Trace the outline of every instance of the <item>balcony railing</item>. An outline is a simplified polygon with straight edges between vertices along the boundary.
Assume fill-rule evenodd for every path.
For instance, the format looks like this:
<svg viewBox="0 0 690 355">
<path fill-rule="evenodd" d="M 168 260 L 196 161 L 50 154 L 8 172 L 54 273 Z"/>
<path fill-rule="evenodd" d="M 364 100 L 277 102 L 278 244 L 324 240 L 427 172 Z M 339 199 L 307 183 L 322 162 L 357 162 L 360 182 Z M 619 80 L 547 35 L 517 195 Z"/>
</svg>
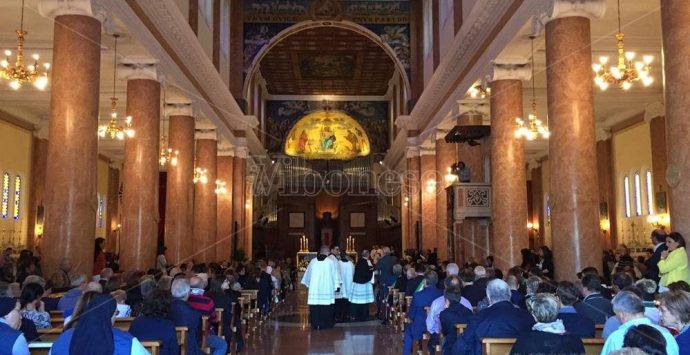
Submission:
<svg viewBox="0 0 690 355">
<path fill-rule="evenodd" d="M 448 205 L 452 210 L 454 221 L 459 222 L 467 218 L 487 218 L 491 217 L 491 185 L 486 183 L 461 183 L 457 182 L 447 188 L 448 200 Z"/>
</svg>

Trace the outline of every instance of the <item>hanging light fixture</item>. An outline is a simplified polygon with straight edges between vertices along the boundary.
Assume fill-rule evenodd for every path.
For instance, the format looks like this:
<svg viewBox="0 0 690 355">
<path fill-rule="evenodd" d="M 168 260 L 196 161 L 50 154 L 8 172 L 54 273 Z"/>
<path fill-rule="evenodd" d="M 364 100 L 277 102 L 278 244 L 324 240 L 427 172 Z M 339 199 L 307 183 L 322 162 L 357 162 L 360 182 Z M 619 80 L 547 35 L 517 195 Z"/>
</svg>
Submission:
<svg viewBox="0 0 690 355">
<path fill-rule="evenodd" d="M 197 167 L 194 169 L 193 182 L 196 183 L 198 182 L 204 184 L 208 183 L 208 170 L 205 168 Z"/>
<path fill-rule="evenodd" d="M 482 82 L 478 80 L 478 81 L 473 84 L 468 90 L 467 93 L 471 98 L 476 99 L 483 99 L 487 98 L 490 94 L 490 88 L 488 87 L 485 88 L 482 84 Z"/>
<path fill-rule="evenodd" d="M 117 122 L 117 103 L 118 99 L 116 96 L 115 85 L 116 87 L 117 59 L 117 41 L 119 37 L 119 34 L 114 34 L 114 44 L 113 77 L 113 95 L 111 98 L 111 116 L 107 125 L 101 125 L 98 129 L 98 134 L 100 138 L 106 138 L 122 140 L 126 138 L 133 138 L 135 135 L 135 131 L 132 126 L 132 116 L 126 116 L 124 126 L 119 126 Z"/>
<path fill-rule="evenodd" d="M 159 162 L 160 166 L 166 166 L 169 164 L 172 166 L 176 166 L 178 161 L 179 154 L 179 150 L 174 150 L 168 146 L 167 141 L 167 137 L 162 135 L 160 144 L 161 148 Z"/>
<path fill-rule="evenodd" d="M 26 83 L 30 83 L 40 90 L 44 90 L 47 86 L 48 82 L 48 74 L 50 67 L 50 63 L 43 63 L 44 70 L 42 72 L 38 54 L 33 54 L 32 56 L 34 63 L 27 66 L 24 61 L 24 46 L 25 36 L 29 33 L 23 28 L 24 14 L 24 0 L 22 0 L 20 27 L 16 30 L 17 38 L 17 50 L 16 57 L 14 61 L 14 65 L 11 65 L 12 61 L 12 51 L 8 50 L 5 51 L 6 58 L 0 61 L 0 77 L 10 81 L 9 85 L 12 89 L 17 90 Z"/>
<path fill-rule="evenodd" d="M 532 57 L 531 58 L 531 80 L 532 90 L 531 107 L 532 111 L 528 116 L 527 122 L 521 118 L 516 118 L 516 127 L 515 134 L 516 138 L 524 138 L 530 141 L 534 140 L 540 136 L 544 139 L 548 139 L 550 135 L 548 128 L 548 121 L 545 126 L 537 116 L 537 107 L 535 91 L 534 55 L 534 41 L 535 35 L 530 35 Z"/>
<path fill-rule="evenodd" d="M 615 35 L 617 46 L 617 65 L 612 65 L 609 69 L 605 68 L 609 60 L 609 56 L 599 56 L 599 63 L 594 63 L 592 67 L 595 74 L 594 81 L 597 86 L 603 91 L 607 89 L 609 85 L 614 84 L 626 91 L 630 89 L 635 82 L 641 81 L 644 87 L 650 86 L 654 80 L 651 74 L 651 64 L 654 59 L 653 55 L 643 55 L 643 61 L 634 61 L 636 53 L 631 51 L 626 52 L 624 46 L 624 35 L 621 30 L 620 0 L 618 0 L 618 31 Z"/>
<path fill-rule="evenodd" d="M 215 193 L 218 194 L 226 194 L 227 192 L 227 184 L 225 181 L 218 179 L 220 180 L 216 180 L 216 184 Z"/>
</svg>

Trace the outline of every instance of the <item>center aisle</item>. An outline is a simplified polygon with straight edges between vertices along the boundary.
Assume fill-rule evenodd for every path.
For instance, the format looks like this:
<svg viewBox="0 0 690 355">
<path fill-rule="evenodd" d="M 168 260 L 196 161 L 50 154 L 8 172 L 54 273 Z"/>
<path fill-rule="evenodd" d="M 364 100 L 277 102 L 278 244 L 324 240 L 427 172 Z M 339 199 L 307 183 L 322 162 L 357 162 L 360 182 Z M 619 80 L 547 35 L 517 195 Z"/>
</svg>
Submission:
<svg viewBox="0 0 690 355">
<path fill-rule="evenodd" d="M 300 289 L 290 294 L 286 302 L 260 330 L 255 339 L 250 339 L 244 352 L 246 354 L 270 354 L 293 355 L 310 354 L 315 355 L 340 354 L 400 354 L 402 350 L 402 334 L 394 332 L 392 327 L 382 326 L 378 320 L 356 323 L 338 323 L 334 329 L 320 330 L 311 330 L 309 322 L 309 313 L 306 301 L 306 290 Z M 371 314 L 375 313 L 372 307 Z"/>
</svg>

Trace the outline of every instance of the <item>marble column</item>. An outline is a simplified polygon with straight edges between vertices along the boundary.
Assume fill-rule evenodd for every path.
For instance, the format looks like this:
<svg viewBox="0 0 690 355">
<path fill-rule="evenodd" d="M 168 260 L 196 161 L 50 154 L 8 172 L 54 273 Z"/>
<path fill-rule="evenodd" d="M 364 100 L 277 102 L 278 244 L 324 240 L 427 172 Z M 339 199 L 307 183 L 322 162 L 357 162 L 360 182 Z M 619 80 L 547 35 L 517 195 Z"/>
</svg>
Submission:
<svg viewBox="0 0 690 355">
<path fill-rule="evenodd" d="M 166 258 L 171 263 L 178 264 L 187 262 L 193 253 L 193 234 L 194 186 L 193 180 L 194 164 L 194 144 L 195 124 L 194 113 L 191 104 L 166 105 L 166 115 L 169 119 L 168 147 L 179 152 L 177 163 L 174 167 L 168 163 L 167 171 L 166 192 L 165 234 Z"/>
<path fill-rule="evenodd" d="M 493 233 L 491 243 L 495 263 L 500 269 L 505 270 L 521 263 L 520 250 L 528 247 L 528 232 L 526 228 L 527 218 L 527 199 L 524 142 L 514 136 L 515 124 L 515 119 L 523 116 L 522 86 L 521 77 L 519 72 L 498 76 L 499 70 L 495 68 L 494 80 L 491 84 L 491 94 L 490 101 L 492 121 L 491 134 L 491 151 L 492 213 Z"/>
<path fill-rule="evenodd" d="M 690 45 L 687 40 L 690 33 L 690 2 L 661 0 L 661 17 L 663 44 L 663 62 L 665 81 L 666 132 L 666 140 L 671 143 L 667 145 L 668 166 L 667 171 L 667 179 L 670 189 L 670 201 L 672 205 L 670 212 L 673 230 L 681 233 L 687 240 L 690 236 L 690 170 L 690 149 L 688 145 L 690 126 L 686 115 L 690 110 L 690 98 L 687 93 L 690 88 L 690 67 L 686 64 L 690 54 Z"/>
<path fill-rule="evenodd" d="M 46 120 L 36 132 L 35 130 L 32 142 L 31 173 L 30 192 L 29 205 L 27 213 L 28 218 L 27 231 L 27 239 L 26 248 L 33 251 L 40 248 L 40 241 L 43 234 L 44 212 L 39 214 L 39 210 L 44 208 L 46 174 L 48 143 L 48 123 Z"/>
<path fill-rule="evenodd" d="M 408 148 L 406 153 L 407 165 L 407 170 L 404 179 L 406 187 L 406 191 L 408 218 L 408 234 L 407 237 L 407 249 L 416 249 L 422 245 L 421 236 L 422 232 L 421 227 L 421 194 L 420 173 L 421 166 L 420 151 L 419 147 L 413 146 Z M 417 233 L 420 233 L 420 239 L 418 244 Z"/>
<path fill-rule="evenodd" d="M 246 198 L 245 194 L 246 176 L 246 169 L 247 147 L 236 147 L 233 162 L 232 197 L 233 202 L 232 207 L 232 230 L 235 234 L 231 243 L 236 249 L 240 249 L 247 253 L 249 248 L 245 239 L 247 226 L 245 223 L 245 210 Z M 251 259 L 251 255 L 246 255 L 247 258 Z"/>
<path fill-rule="evenodd" d="M 233 204 L 233 179 L 234 153 L 232 149 L 219 150 L 217 166 L 218 179 L 225 182 L 227 191 L 223 194 L 217 195 L 217 228 L 216 241 L 217 245 L 216 252 L 216 259 L 219 261 L 230 261 L 232 244 Z"/>
<path fill-rule="evenodd" d="M 194 254 L 192 258 L 195 262 L 208 262 L 215 261 L 216 255 L 216 231 L 217 225 L 216 220 L 217 206 L 217 202 L 215 190 L 216 186 L 215 182 L 217 178 L 217 148 L 216 132 L 201 132 L 197 134 L 196 147 L 196 167 L 207 169 L 208 183 L 203 183 L 200 181 L 194 184 L 194 225 L 193 223 L 194 237 L 193 244 Z"/>
<path fill-rule="evenodd" d="M 439 260 L 446 260 L 448 256 L 448 237 L 452 230 L 452 224 L 449 225 L 446 187 L 450 185 L 444 178 L 447 173 L 447 169 L 456 161 L 456 147 L 454 143 L 445 143 L 445 136 L 448 131 L 444 130 L 438 130 L 436 134 L 435 146 L 436 156 L 436 166 L 439 173 L 437 176 L 437 184 L 438 192 L 436 196 L 436 233 L 438 241 L 438 252 Z"/>
<path fill-rule="evenodd" d="M 117 252 L 120 251 L 118 247 L 120 232 L 120 167 L 112 163 L 111 163 L 108 169 L 108 185 L 106 207 L 106 251 Z"/>
<path fill-rule="evenodd" d="M 127 115 L 133 118 L 132 124 L 135 131 L 135 137 L 125 139 L 125 146 L 122 176 L 123 180 L 122 213 L 122 228 L 120 242 L 120 267 L 124 270 L 147 270 L 155 266 L 157 247 L 159 213 L 158 208 L 159 178 L 159 150 L 161 113 L 160 109 L 161 87 L 153 66 L 137 67 L 123 67 L 120 73 L 127 79 Z"/>
<path fill-rule="evenodd" d="M 555 13 L 545 27 L 547 82 L 547 97 L 550 131 L 549 148 L 551 217 L 551 230 L 555 269 L 555 278 L 559 280 L 574 280 L 577 272 L 588 266 L 600 267 L 602 258 L 601 240 L 599 226 L 599 201 L 593 95 L 592 74 L 590 20 L 587 16 L 603 16 L 605 1 L 593 1 L 583 8 L 565 9 L 561 7 L 554 7 L 565 14 Z M 568 6 L 573 6 L 570 2 L 558 0 Z"/>
<path fill-rule="evenodd" d="M 99 98 L 101 23 L 91 16 L 90 1 L 85 1 L 72 7 L 56 1 L 40 1 L 39 10 L 42 16 L 54 18 L 51 88 L 48 152 L 45 180 L 45 215 L 44 236 L 42 240 L 42 263 L 44 275 L 50 275 L 57 269 L 60 261 L 66 255 L 70 256 L 76 271 L 91 275 L 93 266 L 97 202 L 96 194 L 97 166 L 97 137 Z"/>
<path fill-rule="evenodd" d="M 420 184 L 421 186 L 421 213 L 420 218 L 422 226 L 422 250 L 438 248 L 438 242 L 436 234 L 437 221 L 436 210 L 436 198 L 438 193 L 440 193 L 441 187 L 436 185 L 437 175 L 435 151 L 431 149 L 422 148 L 421 153 L 420 160 L 421 176 Z"/>
</svg>

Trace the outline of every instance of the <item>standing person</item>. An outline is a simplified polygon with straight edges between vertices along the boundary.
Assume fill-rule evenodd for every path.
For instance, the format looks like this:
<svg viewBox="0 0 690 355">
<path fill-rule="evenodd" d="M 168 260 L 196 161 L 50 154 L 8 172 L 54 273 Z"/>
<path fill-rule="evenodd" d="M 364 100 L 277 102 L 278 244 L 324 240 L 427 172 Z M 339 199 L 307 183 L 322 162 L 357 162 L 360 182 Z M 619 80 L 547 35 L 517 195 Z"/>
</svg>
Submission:
<svg viewBox="0 0 690 355">
<path fill-rule="evenodd" d="M 160 245 L 158 248 L 156 262 L 156 269 L 163 274 L 165 274 L 168 267 L 168 263 L 165 254 L 167 247 Z"/>
<path fill-rule="evenodd" d="M 645 262 L 646 269 L 644 273 L 645 278 L 653 280 L 658 284 L 660 280 L 659 272 L 658 263 L 661 259 L 661 255 L 667 248 L 665 243 L 667 235 L 662 229 L 657 229 L 651 232 L 651 240 L 654 245 L 653 252 L 652 256 Z"/>
<path fill-rule="evenodd" d="M 393 285 L 395 282 L 393 267 L 399 261 L 395 256 L 391 255 L 391 250 L 388 246 L 384 246 L 382 250 L 383 256 L 376 262 L 376 273 L 378 278 L 379 286 L 377 297 L 377 318 L 382 319 L 385 324 L 388 321 L 385 318 L 385 306 L 384 302 L 388 297 L 388 287 Z"/>
<path fill-rule="evenodd" d="M 49 279 L 53 286 L 53 290 L 56 292 L 64 292 L 70 289 L 71 283 L 71 272 L 72 266 L 69 258 L 65 257 L 60 261 L 58 270 L 53 273 Z"/>
<path fill-rule="evenodd" d="M 352 296 L 350 297 L 351 309 L 351 315 L 355 321 L 367 321 L 369 317 L 368 305 L 374 302 L 373 284 L 374 282 L 373 267 L 371 262 L 369 259 L 369 250 L 363 250 L 355 267 L 352 289 Z"/>
<path fill-rule="evenodd" d="M 348 310 L 349 306 L 349 301 L 352 297 L 353 282 L 353 278 L 355 270 L 355 266 L 350 260 L 346 253 L 342 253 L 339 262 L 342 284 L 340 291 L 336 295 L 335 311 L 336 315 L 336 322 L 345 322 L 349 319 Z"/>
<path fill-rule="evenodd" d="M 542 274 L 553 280 L 554 278 L 554 270 L 553 255 L 551 250 L 546 246 L 544 245 L 539 248 L 539 255 L 541 259 L 539 263 L 540 269 L 542 270 Z"/>
<path fill-rule="evenodd" d="M 663 251 L 660 257 L 661 259 L 658 264 L 660 279 L 660 286 L 666 289 L 669 283 L 679 281 L 684 281 L 690 285 L 690 270 L 688 267 L 688 257 L 685 248 L 685 241 L 682 235 L 677 232 L 672 232 L 666 239 L 666 245 L 668 250 Z"/>
<path fill-rule="evenodd" d="M 318 256 L 311 260 L 300 282 L 308 288 L 308 303 L 310 310 L 310 322 L 313 329 L 327 329 L 334 327 L 334 313 L 335 295 L 341 285 L 340 273 L 334 261 L 328 257 L 329 253 L 329 246 L 322 246 Z"/>
<path fill-rule="evenodd" d="M 93 272 L 94 275 L 98 275 L 106 266 L 106 258 L 104 250 L 104 246 L 105 238 L 97 238 L 95 241 L 94 259 Z"/>
</svg>

